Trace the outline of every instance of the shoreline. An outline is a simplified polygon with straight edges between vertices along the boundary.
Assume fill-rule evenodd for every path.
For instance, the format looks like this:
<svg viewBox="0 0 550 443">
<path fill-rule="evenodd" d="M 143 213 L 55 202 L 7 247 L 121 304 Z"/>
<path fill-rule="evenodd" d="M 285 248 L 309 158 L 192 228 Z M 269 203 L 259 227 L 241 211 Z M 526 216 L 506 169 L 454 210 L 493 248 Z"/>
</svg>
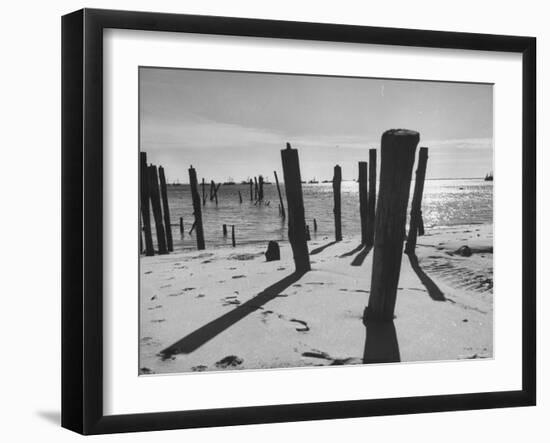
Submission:
<svg viewBox="0 0 550 443">
<path fill-rule="evenodd" d="M 362 321 L 363 310 L 368 303 L 373 252 L 358 248 L 358 237 L 348 237 L 337 243 L 327 236 L 312 237 L 309 245 L 313 270 L 301 276 L 295 276 L 290 246 L 287 241 L 280 241 L 281 261 L 265 262 L 266 242 L 230 247 L 222 246 L 200 251 L 181 250 L 168 255 L 141 258 L 140 335 L 140 374 L 151 374 L 354 364 L 367 362 L 398 361 L 403 362 L 493 358 L 492 224 L 470 224 L 429 230 L 418 241 L 415 260 L 403 256 L 397 299 L 396 318 L 389 330 L 377 330 Z M 474 253 L 466 257 L 455 252 L 463 245 L 468 245 Z"/>
</svg>

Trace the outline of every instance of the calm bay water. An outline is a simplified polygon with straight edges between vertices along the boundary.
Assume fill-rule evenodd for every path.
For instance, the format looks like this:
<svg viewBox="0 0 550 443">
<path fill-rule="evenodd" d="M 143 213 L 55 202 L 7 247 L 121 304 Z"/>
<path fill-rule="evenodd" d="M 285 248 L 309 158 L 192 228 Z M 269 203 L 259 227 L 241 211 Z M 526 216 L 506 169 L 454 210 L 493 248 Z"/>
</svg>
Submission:
<svg viewBox="0 0 550 443">
<path fill-rule="evenodd" d="M 207 247 L 231 245 L 231 225 L 235 225 L 237 245 L 287 239 L 287 225 L 279 216 L 278 206 L 279 202 L 276 184 L 264 184 L 264 201 L 270 205 L 255 205 L 250 200 L 249 185 L 221 185 L 218 192 L 218 206 L 209 200 L 207 187 L 207 203 L 202 209 L 205 239 Z M 427 180 L 425 184 L 422 211 L 426 228 L 476 223 L 492 223 L 493 215 L 493 183 L 477 179 L 462 179 L 458 180 Z M 332 238 L 334 230 L 332 183 L 321 183 L 319 184 L 302 184 L 303 188 L 306 222 L 310 227 L 312 239 Z M 168 186 L 168 195 L 171 214 L 172 232 L 175 250 L 196 248 L 195 233 L 188 235 L 194 219 L 189 185 Z M 343 237 L 360 235 L 358 183 L 351 182 L 342 182 L 342 223 Z M 184 219 L 185 234 L 181 236 L 179 228 L 180 215 Z M 228 224 L 228 237 L 224 239 L 222 232 L 222 224 Z M 313 233 L 313 218 L 317 219 L 318 231 Z M 243 203 L 239 203 L 238 191 L 242 193 Z M 283 198 L 286 206 L 283 184 L 282 186 Z"/>
</svg>

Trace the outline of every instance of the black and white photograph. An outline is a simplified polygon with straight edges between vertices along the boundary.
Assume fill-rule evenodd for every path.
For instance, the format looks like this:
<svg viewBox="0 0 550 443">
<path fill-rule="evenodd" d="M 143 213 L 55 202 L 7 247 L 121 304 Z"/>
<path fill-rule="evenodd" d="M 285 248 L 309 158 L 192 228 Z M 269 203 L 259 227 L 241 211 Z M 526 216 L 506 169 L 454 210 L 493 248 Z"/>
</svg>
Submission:
<svg viewBox="0 0 550 443">
<path fill-rule="evenodd" d="M 493 359 L 493 152 L 493 84 L 171 68 L 140 66 L 139 71 L 139 215 L 139 318 L 139 375 L 418 362 Z"/>
</svg>

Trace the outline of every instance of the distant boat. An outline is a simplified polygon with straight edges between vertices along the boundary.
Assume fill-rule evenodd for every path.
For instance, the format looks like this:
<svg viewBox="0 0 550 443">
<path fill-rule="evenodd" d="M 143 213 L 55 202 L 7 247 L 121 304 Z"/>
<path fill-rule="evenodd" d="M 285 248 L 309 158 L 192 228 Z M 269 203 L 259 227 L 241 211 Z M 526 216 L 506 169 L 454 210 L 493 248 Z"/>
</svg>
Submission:
<svg viewBox="0 0 550 443">
<path fill-rule="evenodd" d="M 227 181 L 222 184 L 224 185 L 234 185 L 236 184 L 232 177 L 228 177 Z"/>
<path fill-rule="evenodd" d="M 493 173 L 491 172 L 487 174 L 486 175 L 484 179 L 484 181 L 493 181 L 494 177 L 493 179 Z"/>
<path fill-rule="evenodd" d="M 322 183 L 332 183 L 332 180 L 323 180 Z"/>
<path fill-rule="evenodd" d="M 316 180 L 315 176 L 312 181 L 311 179 L 308 183 L 311 184 L 318 184 L 319 182 L 320 181 Z"/>
</svg>

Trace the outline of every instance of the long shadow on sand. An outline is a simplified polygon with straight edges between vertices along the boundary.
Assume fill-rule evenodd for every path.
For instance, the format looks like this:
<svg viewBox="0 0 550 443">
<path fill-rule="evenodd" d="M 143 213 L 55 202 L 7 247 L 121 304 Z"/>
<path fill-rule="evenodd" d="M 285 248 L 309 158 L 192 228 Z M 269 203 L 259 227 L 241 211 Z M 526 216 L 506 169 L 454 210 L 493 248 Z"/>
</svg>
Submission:
<svg viewBox="0 0 550 443">
<path fill-rule="evenodd" d="M 321 253 L 322 251 L 331 246 L 339 242 L 335 241 L 331 241 L 333 242 L 330 242 L 325 245 L 324 245 L 312 250 L 309 255 L 313 255 Z"/>
<path fill-rule="evenodd" d="M 395 326 L 393 321 L 387 322 L 369 322 L 368 319 L 365 323 L 366 327 L 366 338 L 363 359 L 363 363 L 389 363 L 400 362 L 400 355 Z"/>
<path fill-rule="evenodd" d="M 407 254 L 409 258 L 411 266 L 418 277 L 427 290 L 430 297 L 435 301 L 447 301 L 447 300 L 443 293 L 435 283 L 421 268 L 419 264 L 417 256 L 413 253 L 411 254 Z"/>
<path fill-rule="evenodd" d="M 354 249 L 339 256 L 339 258 L 344 258 L 353 255 L 358 252 L 362 249 L 364 245 L 362 243 L 355 248 Z"/>
<path fill-rule="evenodd" d="M 351 263 L 352 266 L 361 266 L 363 263 L 368 254 L 372 248 L 372 246 L 365 246 L 361 252 L 355 257 Z"/>
<path fill-rule="evenodd" d="M 302 277 L 304 273 L 295 272 L 270 286 L 256 296 L 229 312 L 201 327 L 178 341 L 160 352 L 162 358 L 168 358 L 172 355 L 182 353 L 187 354 L 192 352 L 251 313 L 261 308 L 265 304 L 278 296 L 283 291 Z"/>
</svg>

